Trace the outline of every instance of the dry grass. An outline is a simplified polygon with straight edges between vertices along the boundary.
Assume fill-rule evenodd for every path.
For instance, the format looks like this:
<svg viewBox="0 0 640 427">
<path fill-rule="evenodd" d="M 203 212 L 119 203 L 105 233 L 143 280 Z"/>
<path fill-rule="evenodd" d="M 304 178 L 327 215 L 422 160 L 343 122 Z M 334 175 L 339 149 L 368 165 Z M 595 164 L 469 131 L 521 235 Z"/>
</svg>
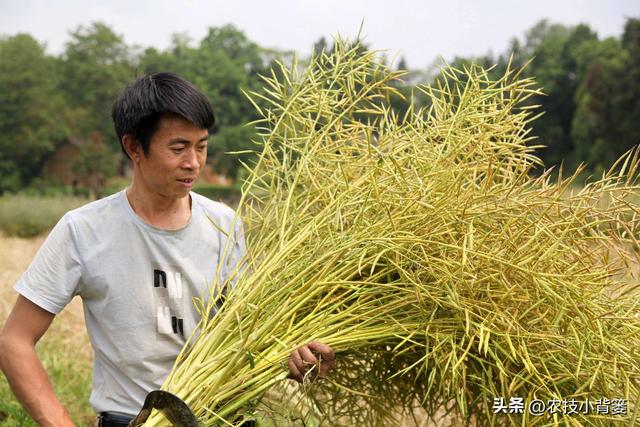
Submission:
<svg viewBox="0 0 640 427">
<path fill-rule="evenodd" d="M 20 276 L 22 272 L 26 269 L 37 250 L 43 242 L 44 237 L 39 237 L 27 239 L 12 237 L 0 236 L 0 321 L 3 325 L 16 299 L 17 295 L 13 289 L 13 286 Z"/>
</svg>

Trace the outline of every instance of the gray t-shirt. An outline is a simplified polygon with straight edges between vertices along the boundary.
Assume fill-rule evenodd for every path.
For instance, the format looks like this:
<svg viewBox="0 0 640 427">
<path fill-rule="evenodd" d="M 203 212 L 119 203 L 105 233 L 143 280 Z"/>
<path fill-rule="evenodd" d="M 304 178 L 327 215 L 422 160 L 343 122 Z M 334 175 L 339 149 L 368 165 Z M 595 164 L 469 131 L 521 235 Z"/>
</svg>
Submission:
<svg viewBox="0 0 640 427">
<path fill-rule="evenodd" d="M 58 314 L 75 295 L 82 297 L 87 329 L 95 355 L 93 385 L 90 401 L 96 412 L 108 411 L 133 416 L 138 413 L 148 392 L 160 388 L 180 351 L 199 321 L 199 315 L 194 307 L 193 298 L 208 298 L 210 287 L 223 283 L 245 253 L 241 222 L 229 207 L 191 192 L 192 213 L 189 223 L 179 230 L 163 230 L 147 224 L 133 212 L 124 191 L 69 212 L 56 225 L 15 287 L 20 294 L 49 312 Z"/>
</svg>

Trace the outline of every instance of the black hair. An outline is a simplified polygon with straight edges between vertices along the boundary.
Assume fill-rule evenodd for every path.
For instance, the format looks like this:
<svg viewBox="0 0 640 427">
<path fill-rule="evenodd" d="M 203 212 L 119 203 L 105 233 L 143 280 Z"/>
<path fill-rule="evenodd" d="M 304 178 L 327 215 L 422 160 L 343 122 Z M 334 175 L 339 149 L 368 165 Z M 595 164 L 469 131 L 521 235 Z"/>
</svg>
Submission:
<svg viewBox="0 0 640 427">
<path fill-rule="evenodd" d="M 127 154 L 121 140 L 127 134 L 133 136 L 142 147 L 144 154 L 148 154 L 150 140 L 157 129 L 158 124 L 163 115 L 171 114 L 180 116 L 195 125 L 203 129 L 211 129 L 215 122 L 215 118 L 212 107 L 205 95 L 192 84 L 176 74 L 165 72 L 148 74 L 138 79 L 125 88 L 113 104 L 112 114 L 115 130 L 123 150 Z"/>
</svg>

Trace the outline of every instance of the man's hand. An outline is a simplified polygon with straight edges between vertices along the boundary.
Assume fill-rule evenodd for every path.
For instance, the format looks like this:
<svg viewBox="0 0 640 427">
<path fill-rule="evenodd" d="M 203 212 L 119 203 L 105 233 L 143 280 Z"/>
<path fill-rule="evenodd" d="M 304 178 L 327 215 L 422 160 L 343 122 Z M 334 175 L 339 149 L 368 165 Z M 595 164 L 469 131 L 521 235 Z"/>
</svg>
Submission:
<svg viewBox="0 0 640 427">
<path fill-rule="evenodd" d="M 319 342 L 314 341 L 295 349 L 289 357 L 288 365 L 290 372 L 289 377 L 301 383 L 306 380 L 311 381 L 317 377 L 326 378 L 335 367 L 335 358 L 334 351 L 328 346 Z"/>
</svg>

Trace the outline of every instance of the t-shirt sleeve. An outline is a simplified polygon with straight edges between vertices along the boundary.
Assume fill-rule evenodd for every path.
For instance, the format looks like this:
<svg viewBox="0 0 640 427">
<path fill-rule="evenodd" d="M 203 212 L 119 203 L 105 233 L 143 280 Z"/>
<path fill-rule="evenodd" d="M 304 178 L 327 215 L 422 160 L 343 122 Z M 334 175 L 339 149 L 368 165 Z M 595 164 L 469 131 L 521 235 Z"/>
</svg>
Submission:
<svg viewBox="0 0 640 427">
<path fill-rule="evenodd" d="M 77 247 L 76 233 L 69 212 L 55 225 L 28 268 L 19 279 L 15 286 L 15 290 L 20 294 L 42 308 L 54 314 L 58 314 L 77 293 L 82 270 L 80 258 Z"/>
</svg>

